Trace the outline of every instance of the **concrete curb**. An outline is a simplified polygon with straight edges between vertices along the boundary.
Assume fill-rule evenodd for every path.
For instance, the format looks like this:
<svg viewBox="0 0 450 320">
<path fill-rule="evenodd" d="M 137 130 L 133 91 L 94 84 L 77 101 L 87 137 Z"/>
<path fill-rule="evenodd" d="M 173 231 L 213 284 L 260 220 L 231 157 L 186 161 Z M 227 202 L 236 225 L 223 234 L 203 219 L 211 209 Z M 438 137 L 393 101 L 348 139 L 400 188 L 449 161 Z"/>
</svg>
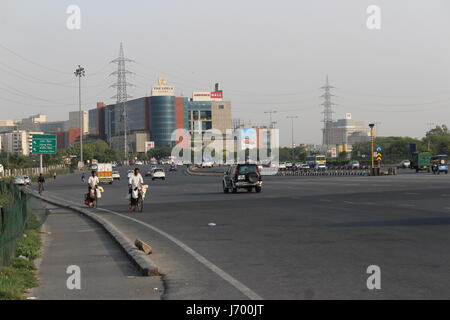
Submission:
<svg viewBox="0 0 450 320">
<path fill-rule="evenodd" d="M 189 165 L 186 170 L 186 173 L 190 175 L 207 176 L 216 176 L 223 175 L 223 171 L 219 172 L 213 172 L 215 171 L 207 172 L 198 172 L 195 170 L 191 169 L 191 168 Z"/>
<path fill-rule="evenodd" d="M 34 192 L 30 190 L 25 190 L 26 193 L 36 198 L 57 206 L 69 209 L 80 213 L 88 217 L 103 227 L 104 229 L 119 245 L 123 249 L 127 256 L 143 276 L 158 276 L 163 275 L 161 271 L 151 259 L 144 253 L 135 247 L 132 241 L 129 239 L 111 223 L 100 217 L 96 214 L 86 209 L 72 205 L 67 204 L 56 200 L 50 199 L 34 194 Z"/>
</svg>

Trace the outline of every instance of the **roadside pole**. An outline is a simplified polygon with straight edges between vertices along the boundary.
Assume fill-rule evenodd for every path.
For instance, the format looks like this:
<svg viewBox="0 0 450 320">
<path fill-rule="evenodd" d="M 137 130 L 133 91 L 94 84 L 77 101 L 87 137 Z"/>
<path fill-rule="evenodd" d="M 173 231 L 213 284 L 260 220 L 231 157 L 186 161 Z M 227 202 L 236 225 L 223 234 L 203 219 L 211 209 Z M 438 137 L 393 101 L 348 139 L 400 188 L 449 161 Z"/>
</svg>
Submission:
<svg viewBox="0 0 450 320">
<path fill-rule="evenodd" d="M 371 143 L 371 172 L 373 176 L 375 172 L 374 157 L 374 128 L 375 124 L 369 124 L 370 129 Z"/>
<path fill-rule="evenodd" d="M 44 155 L 40 154 L 40 173 L 43 173 L 43 156 Z"/>
</svg>

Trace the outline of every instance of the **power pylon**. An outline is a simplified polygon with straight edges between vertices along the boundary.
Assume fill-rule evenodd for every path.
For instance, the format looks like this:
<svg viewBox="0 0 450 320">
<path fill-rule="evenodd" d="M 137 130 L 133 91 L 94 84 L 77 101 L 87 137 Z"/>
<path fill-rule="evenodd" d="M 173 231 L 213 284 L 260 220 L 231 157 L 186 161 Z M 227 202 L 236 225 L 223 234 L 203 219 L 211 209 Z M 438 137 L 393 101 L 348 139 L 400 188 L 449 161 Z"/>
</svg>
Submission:
<svg viewBox="0 0 450 320">
<path fill-rule="evenodd" d="M 131 98 L 131 96 L 127 94 L 127 86 L 133 86 L 133 84 L 127 82 L 126 77 L 127 74 L 133 74 L 126 69 L 126 62 L 135 62 L 132 60 L 124 57 L 123 43 L 120 43 L 119 57 L 110 62 L 112 63 L 116 63 L 118 66 L 117 70 L 111 74 L 117 76 L 117 80 L 115 84 L 111 85 L 111 87 L 115 87 L 117 90 L 117 94 L 111 98 L 116 98 L 116 105 L 122 105 L 121 116 L 121 120 L 123 123 L 124 147 L 124 155 L 126 161 L 128 158 L 128 138 L 127 140 L 128 132 L 128 121 L 127 104 L 128 98 Z"/>
<path fill-rule="evenodd" d="M 332 141 L 332 134 L 333 120 L 332 113 L 333 115 L 332 106 L 335 105 L 331 100 L 331 97 L 335 96 L 330 92 L 334 87 L 329 84 L 328 76 L 327 74 L 325 85 L 320 89 L 324 90 L 324 94 L 320 97 L 324 98 L 324 102 L 321 104 L 324 108 L 322 114 L 323 114 L 323 118 L 322 122 L 324 123 L 323 130 L 323 146 L 327 151 Z"/>
</svg>

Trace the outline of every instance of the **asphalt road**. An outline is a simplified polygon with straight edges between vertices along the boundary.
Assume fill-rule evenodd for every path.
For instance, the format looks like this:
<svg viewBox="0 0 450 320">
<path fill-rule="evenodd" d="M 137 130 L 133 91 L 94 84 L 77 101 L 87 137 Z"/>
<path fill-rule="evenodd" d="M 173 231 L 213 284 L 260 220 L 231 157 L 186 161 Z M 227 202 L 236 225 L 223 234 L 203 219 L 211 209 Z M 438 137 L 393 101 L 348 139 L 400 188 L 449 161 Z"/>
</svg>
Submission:
<svg viewBox="0 0 450 320">
<path fill-rule="evenodd" d="M 182 170 L 167 174 L 167 181 L 154 181 L 144 178 L 150 187 L 143 214 L 127 212 L 125 170 L 130 168 L 122 168 L 122 181 L 105 186 L 105 192 L 99 204 L 104 210 L 98 212 L 112 222 L 131 239 L 139 238 L 150 243 L 155 250 L 151 257 L 164 271 L 165 299 L 247 299 L 252 298 L 275 299 L 447 299 L 450 295 L 450 257 L 447 245 L 450 241 L 450 175 L 434 176 L 426 173 L 376 177 L 353 176 L 341 177 L 264 177 L 263 191 L 259 194 L 242 191 L 236 194 L 222 194 L 221 176 L 189 176 Z M 87 187 L 80 182 L 80 175 L 69 175 L 48 183 L 45 195 L 82 204 Z M 365 271 L 370 264 L 381 267 L 381 290 L 369 290 L 365 284 L 369 275 Z"/>
</svg>

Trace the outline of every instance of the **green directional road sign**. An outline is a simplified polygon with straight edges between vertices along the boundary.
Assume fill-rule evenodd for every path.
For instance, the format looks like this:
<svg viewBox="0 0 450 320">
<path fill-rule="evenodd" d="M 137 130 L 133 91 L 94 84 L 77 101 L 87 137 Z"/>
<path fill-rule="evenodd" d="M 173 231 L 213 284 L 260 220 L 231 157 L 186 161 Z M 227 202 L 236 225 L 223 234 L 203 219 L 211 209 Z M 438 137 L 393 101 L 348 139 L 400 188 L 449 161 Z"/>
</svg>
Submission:
<svg viewBox="0 0 450 320">
<path fill-rule="evenodd" d="M 57 145 L 57 139 L 56 135 L 48 135 L 50 134 L 42 135 L 35 134 L 33 135 L 32 136 L 32 151 L 30 151 L 34 154 L 54 154 L 56 153 Z"/>
</svg>

